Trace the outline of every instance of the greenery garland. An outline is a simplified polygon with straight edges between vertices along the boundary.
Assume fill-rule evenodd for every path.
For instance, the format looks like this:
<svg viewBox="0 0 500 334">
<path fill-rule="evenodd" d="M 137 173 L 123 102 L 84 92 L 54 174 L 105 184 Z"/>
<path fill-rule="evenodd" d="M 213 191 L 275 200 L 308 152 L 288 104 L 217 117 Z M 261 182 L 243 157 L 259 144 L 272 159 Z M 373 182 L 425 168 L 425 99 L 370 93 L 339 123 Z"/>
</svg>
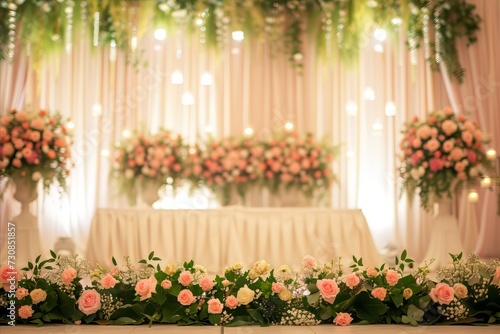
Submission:
<svg viewBox="0 0 500 334">
<path fill-rule="evenodd" d="M 316 35 L 319 56 L 352 62 L 356 60 L 360 46 L 373 27 L 384 27 L 391 35 L 399 34 L 403 29 L 407 30 L 409 50 L 413 50 L 423 45 L 426 50 L 426 57 L 433 69 L 439 69 L 439 62 L 444 61 L 450 74 L 459 81 L 463 80 L 464 71 L 459 62 L 456 46 L 457 39 L 465 35 L 469 44 L 476 41 L 475 33 L 479 29 L 480 17 L 474 12 L 475 6 L 463 0 L 394 0 L 390 1 L 372 0 L 252 0 L 147 0 L 139 1 L 103 0 L 0 0 L 0 60 L 9 59 L 10 46 L 18 42 L 31 53 L 35 62 L 48 52 L 64 49 L 71 40 L 85 36 L 96 46 L 112 45 L 125 51 L 134 62 L 138 61 L 135 38 L 139 38 L 152 21 L 155 27 L 163 27 L 171 32 L 180 29 L 199 36 L 200 42 L 217 51 L 229 41 L 230 32 L 240 30 L 244 32 L 246 40 L 269 39 L 274 51 L 287 54 L 292 64 L 298 68 L 302 66 L 304 32 L 308 31 L 311 36 Z"/>
</svg>

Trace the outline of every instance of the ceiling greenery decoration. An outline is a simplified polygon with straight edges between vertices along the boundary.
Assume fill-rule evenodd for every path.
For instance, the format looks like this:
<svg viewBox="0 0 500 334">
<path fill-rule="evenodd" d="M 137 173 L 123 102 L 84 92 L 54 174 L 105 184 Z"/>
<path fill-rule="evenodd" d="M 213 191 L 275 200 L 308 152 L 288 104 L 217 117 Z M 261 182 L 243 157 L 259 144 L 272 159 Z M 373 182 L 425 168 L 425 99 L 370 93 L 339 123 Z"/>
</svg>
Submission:
<svg viewBox="0 0 500 334">
<path fill-rule="evenodd" d="M 265 38 L 271 40 L 274 50 L 288 55 L 291 63 L 298 68 L 302 67 L 302 58 L 304 35 L 317 41 L 317 56 L 326 59 L 353 63 L 357 58 L 359 49 L 376 28 L 384 29 L 390 37 L 405 34 L 410 51 L 424 46 L 427 59 L 436 70 L 440 62 L 444 62 L 449 72 L 460 82 L 465 72 L 458 62 L 456 43 L 472 43 L 476 41 L 475 32 L 479 29 L 480 17 L 474 12 L 475 6 L 463 0 L 227 0 L 150 0 L 135 1 L 114 0 L 0 0 L 0 60 L 11 60 L 16 52 L 29 52 L 34 62 L 50 52 L 71 52 L 73 41 L 85 38 L 96 47 L 109 46 L 124 50 L 128 53 L 136 52 L 137 42 L 148 28 L 163 28 L 170 34 L 182 30 L 198 36 L 200 42 L 216 52 L 229 42 L 233 31 L 243 31 L 246 43 Z"/>
</svg>

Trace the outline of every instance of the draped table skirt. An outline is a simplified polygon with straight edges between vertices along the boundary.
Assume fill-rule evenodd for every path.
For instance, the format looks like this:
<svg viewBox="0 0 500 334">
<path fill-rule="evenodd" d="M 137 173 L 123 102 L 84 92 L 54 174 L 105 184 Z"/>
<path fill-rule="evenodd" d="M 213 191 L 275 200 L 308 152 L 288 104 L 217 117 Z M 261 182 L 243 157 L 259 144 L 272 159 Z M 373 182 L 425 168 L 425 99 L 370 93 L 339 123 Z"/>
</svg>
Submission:
<svg viewBox="0 0 500 334">
<path fill-rule="evenodd" d="M 118 260 L 127 255 L 133 261 L 137 261 L 148 256 L 151 251 L 155 251 L 155 255 L 161 258 L 161 267 L 170 262 L 180 262 L 192 260 L 203 266 L 212 274 L 223 274 L 224 267 L 238 261 L 248 267 L 258 260 L 264 259 L 275 267 L 286 263 L 298 272 L 302 258 L 306 255 L 312 255 L 322 262 L 337 260 L 340 256 L 345 269 L 352 263 L 352 256 L 363 257 L 365 265 L 381 265 L 381 260 L 373 241 L 365 218 L 360 210 L 341 210 L 306 208 L 254 208 L 231 207 L 217 210 L 163 210 L 141 209 L 98 209 L 92 223 L 87 250 L 87 258 L 91 264 L 111 265 L 111 260 L 113 256 Z"/>
</svg>

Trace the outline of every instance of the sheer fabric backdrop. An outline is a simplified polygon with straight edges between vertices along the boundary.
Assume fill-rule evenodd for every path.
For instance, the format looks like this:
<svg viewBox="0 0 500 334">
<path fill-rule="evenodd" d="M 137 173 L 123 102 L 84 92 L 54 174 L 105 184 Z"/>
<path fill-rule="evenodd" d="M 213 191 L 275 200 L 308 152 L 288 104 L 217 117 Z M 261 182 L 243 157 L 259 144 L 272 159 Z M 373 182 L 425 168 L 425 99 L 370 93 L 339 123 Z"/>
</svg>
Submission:
<svg viewBox="0 0 500 334">
<path fill-rule="evenodd" d="M 6 113 L 9 109 L 27 107 L 61 112 L 75 123 L 73 148 L 75 167 L 72 172 L 70 193 L 60 201 L 55 191 L 38 199 L 38 217 L 44 243 L 49 249 L 59 236 L 71 236 L 75 240 L 78 252 L 84 254 L 92 218 L 97 207 L 122 206 L 126 203 L 110 192 L 108 177 L 112 162 L 112 145 L 122 137 L 123 129 L 157 131 L 160 126 L 180 133 L 191 143 L 206 137 L 206 125 L 212 126 L 214 137 L 242 136 L 245 127 L 253 127 L 256 136 L 263 137 L 282 129 L 285 122 L 291 121 L 299 132 L 309 131 L 341 148 L 332 168 L 338 179 L 325 206 L 333 208 L 362 208 L 380 251 L 389 245 L 407 249 L 415 259 L 421 260 L 426 251 L 431 215 L 420 210 L 417 197 L 411 204 L 407 202 L 405 195 L 401 197 L 397 166 L 400 132 L 403 123 L 414 115 L 423 116 L 429 111 L 450 104 L 441 74 L 431 72 L 425 63 L 422 49 L 418 52 L 415 63 L 411 63 L 403 34 L 395 40 L 383 42 L 384 52 L 374 52 L 375 41 L 369 31 L 360 50 L 360 61 L 351 66 L 339 63 L 336 55 L 324 61 L 316 59 L 314 43 L 304 39 L 304 72 L 300 76 L 286 58 L 271 50 L 268 41 L 252 44 L 232 42 L 224 46 L 219 56 L 215 56 L 200 45 L 196 37 L 189 38 L 180 32 L 169 36 L 163 41 L 155 41 L 152 27 L 141 39 L 138 47 L 140 60 L 149 62 L 147 66 L 131 67 L 120 51 L 114 60 L 114 50 L 93 48 L 86 37 L 75 43 L 72 54 L 48 55 L 39 68 L 33 68 L 25 55 L 17 54 L 14 64 L 0 63 L 0 114 Z M 478 44 L 463 52 L 478 52 L 497 30 L 486 10 Z M 486 74 L 494 56 L 483 62 L 482 55 L 463 64 L 467 67 L 466 82 L 460 89 L 469 93 L 472 69 L 478 62 Z M 251 192 L 252 204 L 262 206 L 273 205 L 266 193 Z M 2 224 L 16 212 L 3 208 L 16 202 L 7 195 L 2 204 Z M 206 72 L 212 73 L 214 83 L 210 86 L 200 85 L 200 76 Z M 177 70 L 183 73 L 183 84 L 172 85 L 171 76 Z M 181 104 L 184 92 L 193 93 L 194 104 L 189 106 Z M 492 118 L 479 117 L 480 125 L 491 132 Z M 394 102 L 395 116 L 385 116 L 387 102 Z M 498 12 L 498 3 L 483 1 L 482 6 L 491 6 Z M 499 95 L 492 94 L 490 104 L 498 106 Z M 471 212 L 475 204 L 465 202 L 461 205 Z M 111 152 L 109 157 L 100 154 L 104 149 Z M 488 213 L 494 214 L 494 208 L 484 206 Z M 477 210 L 476 220 L 484 216 Z M 494 111 L 484 107 L 486 114 Z M 476 245 L 475 238 L 467 244 Z M 490 223 L 485 221 L 482 228 Z"/>
</svg>

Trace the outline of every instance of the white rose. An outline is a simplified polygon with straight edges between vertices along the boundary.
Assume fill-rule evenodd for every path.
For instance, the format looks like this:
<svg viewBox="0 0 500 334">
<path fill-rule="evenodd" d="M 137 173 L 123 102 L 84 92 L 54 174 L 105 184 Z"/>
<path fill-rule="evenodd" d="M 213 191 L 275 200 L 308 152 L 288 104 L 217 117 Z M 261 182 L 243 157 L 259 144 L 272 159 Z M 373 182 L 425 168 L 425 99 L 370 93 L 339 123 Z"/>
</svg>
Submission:
<svg viewBox="0 0 500 334">
<path fill-rule="evenodd" d="M 412 179 L 417 180 L 418 180 L 420 176 L 419 177 L 419 173 L 418 169 L 415 168 L 410 171 L 410 176 L 411 174 Z"/>
<path fill-rule="evenodd" d="M 247 285 L 245 285 L 245 286 L 239 289 L 237 293 L 237 299 L 239 303 L 243 305 L 247 305 L 254 300 L 255 292 L 247 287 Z"/>
<path fill-rule="evenodd" d="M 254 172 L 255 168 L 252 166 L 247 166 L 247 168 L 245 169 L 247 173 L 251 174 L 252 173 Z"/>
<path fill-rule="evenodd" d="M 469 176 L 472 177 L 476 177 L 478 176 L 478 172 L 477 168 L 473 167 L 469 170 Z"/>
<path fill-rule="evenodd" d="M 304 156 L 308 153 L 307 152 L 304 148 L 300 148 L 299 150 L 298 148 L 298 153 L 300 156 Z"/>
<path fill-rule="evenodd" d="M 292 292 L 290 290 L 286 289 L 282 289 L 279 293 L 278 295 L 281 300 L 284 301 L 289 301 L 293 296 Z"/>
<path fill-rule="evenodd" d="M 39 181 L 41 179 L 42 175 L 40 172 L 37 171 L 33 173 L 31 177 L 33 181 Z"/>
<path fill-rule="evenodd" d="M 298 62 L 302 61 L 303 57 L 304 56 L 300 53 L 296 53 L 293 55 L 293 59 Z"/>
<path fill-rule="evenodd" d="M 453 288 L 455 295 L 458 299 L 462 299 L 467 297 L 468 296 L 468 292 L 467 287 L 460 283 L 456 283 L 453 287 Z"/>
<path fill-rule="evenodd" d="M 167 155 L 171 155 L 172 153 L 172 149 L 170 147 L 166 147 L 168 148 L 165 148 L 165 154 Z"/>
<path fill-rule="evenodd" d="M 234 176 L 239 176 L 241 172 L 240 171 L 239 169 L 233 169 L 231 174 Z"/>
<path fill-rule="evenodd" d="M 241 157 L 246 159 L 249 155 L 249 151 L 247 150 L 242 150 L 240 153 L 240 155 Z"/>
<path fill-rule="evenodd" d="M 265 151 L 264 156 L 266 159 L 271 159 L 273 156 L 272 152 L 270 151 Z"/>
<path fill-rule="evenodd" d="M 18 159 L 22 159 L 23 156 L 21 152 L 17 152 L 15 155 L 16 158 Z"/>
</svg>

